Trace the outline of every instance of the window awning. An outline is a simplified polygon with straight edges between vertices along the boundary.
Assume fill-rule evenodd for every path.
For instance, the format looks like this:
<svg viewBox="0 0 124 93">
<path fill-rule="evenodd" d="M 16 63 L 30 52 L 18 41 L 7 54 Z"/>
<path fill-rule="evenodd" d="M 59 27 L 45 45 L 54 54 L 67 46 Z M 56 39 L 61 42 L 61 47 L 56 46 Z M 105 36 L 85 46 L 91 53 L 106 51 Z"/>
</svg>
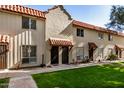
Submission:
<svg viewBox="0 0 124 93">
<path fill-rule="evenodd" d="M 9 43 L 9 36 L 7 35 L 0 35 L 0 43 Z"/>
<path fill-rule="evenodd" d="M 66 39 L 54 38 L 49 38 L 50 45 L 55 46 L 73 46 L 72 42 L 70 40 Z"/>
<path fill-rule="evenodd" d="M 120 45 L 115 45 L 116 48 L 122 50 L 124 50 L 124 46 Z"/>
<path fill-rule="evenodd" d="M 97 45 L 93 42 L 88 42 L 89 48 L 90 50 L 91 48 L 96 49 L 97 47 Z"/>
</svg>

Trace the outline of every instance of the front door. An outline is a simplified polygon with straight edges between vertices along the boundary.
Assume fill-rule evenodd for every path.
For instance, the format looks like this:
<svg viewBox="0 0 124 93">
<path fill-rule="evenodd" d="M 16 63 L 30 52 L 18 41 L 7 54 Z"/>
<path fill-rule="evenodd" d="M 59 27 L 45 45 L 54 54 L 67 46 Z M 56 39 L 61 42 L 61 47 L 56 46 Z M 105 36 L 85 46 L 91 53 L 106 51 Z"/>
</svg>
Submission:
<svg viewBox="0 0 124 93">
<path fill-rule="evenodd" d="M 119 58 L 123 57 L 122 56 L 122 51 L 120 49 L 119 54 Z"/>
<path fill-rule="evenodd" d="M 89 58 L 92 62 L 93 60 L 93 55 L 94 49 L 92 47 L 89 51 Z"/>
<path fill-rule="evenodd" d="M 2 44 L 2 46 L 0 43 L 0 69 L 4 69 L 7 68 L 7 45 Z"/>
<path fill-rule="evenodd" d="M 58 52 L 59 51 L 57 46 L 52 46 L 51 53 L 51 64 L 58 64 L 59 55 Z"/>
<path fill-rule="evenodd" d="M 62 47 L 62 64 L 68 64 L 69 52 L 69 51 L 68 47 Z"/>
</svg>

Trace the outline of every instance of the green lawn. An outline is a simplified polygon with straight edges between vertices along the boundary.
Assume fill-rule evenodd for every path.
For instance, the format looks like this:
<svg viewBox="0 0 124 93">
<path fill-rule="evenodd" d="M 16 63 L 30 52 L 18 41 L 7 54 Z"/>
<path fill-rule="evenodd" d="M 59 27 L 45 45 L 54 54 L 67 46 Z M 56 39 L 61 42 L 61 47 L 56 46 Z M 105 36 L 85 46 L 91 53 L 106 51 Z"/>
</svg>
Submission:
<svg viewBox="0 0 124 93">
<path fill-rule="evenodd" d="M 3 79 L 0 79 L 0 88 L 7 88 L 9 83 L 9 79 L 7 78 Z"/>
<path fill-rule="evenodd" d="M 96 66 L 81 68 L 71 70 L 59 71 L 50 73 L 36 74 L 32 75 L 37 84 L 38 87 L 41 88 L 51 88 L 55 87 L 66 88 L 116 88 L 114 87 L 123 88 L 124 86 L 124 63 L 120 62 L 119 63 L 115 63 L 106 65 Z"/>
</svg>

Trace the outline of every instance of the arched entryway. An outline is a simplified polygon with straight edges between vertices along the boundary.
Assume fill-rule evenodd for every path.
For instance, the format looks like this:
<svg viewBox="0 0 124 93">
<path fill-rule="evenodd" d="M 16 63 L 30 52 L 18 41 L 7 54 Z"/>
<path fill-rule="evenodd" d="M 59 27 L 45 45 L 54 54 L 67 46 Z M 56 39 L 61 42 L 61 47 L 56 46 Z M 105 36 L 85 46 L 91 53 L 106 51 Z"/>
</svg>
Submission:
<svg viewBox="0 0 124 93">
<path fill-rule="evenodd" d="M 88 43 L 89 49 L 89 57 L 90 61 L 93 61 L 94 52 L 97 47 L 97 45 L 95 43 L 91 42 Z"/>
</svg>

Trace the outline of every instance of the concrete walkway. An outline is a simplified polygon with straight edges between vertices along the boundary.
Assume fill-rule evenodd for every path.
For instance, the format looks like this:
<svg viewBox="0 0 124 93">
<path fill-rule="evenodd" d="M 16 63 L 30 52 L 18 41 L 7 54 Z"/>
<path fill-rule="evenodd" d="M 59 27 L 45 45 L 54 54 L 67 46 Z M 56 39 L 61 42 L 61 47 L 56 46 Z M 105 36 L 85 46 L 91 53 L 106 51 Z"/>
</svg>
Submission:
<svg viewBox="0 0 124 93">
<path fill-rule="evenodd" d="M 98 65 L 109 64 L 114 63 L 119 61 L 111 61 L 109 62 L 95 63 L 79 64 L 63 65 L 48 67 L 43 68 L 39 67 L 35 68 L 22 69 L 18 70 L 1 70 L 0 73 L 0 78 L 5 78 L 10 77 L 9 88 L 37 88 L 36 84 L 32 77 L 30 76 L 33 74 L 43 73 L 57 71 L 71 69 L 79 68 L 83 67 L 94 66 Z"/>
<path fill-rule="evenodd" d="M 25 76 L 34 74 L 43 73 L 56 71 L 65 70 L 78 68 L 92 66 L 101 65 L 105 64 L 109 64 L 114 63 L 119 61 L 110 61 L 112 62 L 107 62 L 97 63 L 93 63 L 81 64 L 77 64 L 63 65 L 49 67 L 45 67 L 43 68 L 39 67 L 29 68 L 17 70 L 1 70 L 0 73 L 0 80 L 1 78 L 16 77 Z"/>
<path fill-rule="evenodd" d="M 29 75 L 25 76 L 15 77 L 10 78 L 9 87 L 10 88 L 37 88 L 37 86 L 35 82 L 31 76 Z"/>
</svg>

